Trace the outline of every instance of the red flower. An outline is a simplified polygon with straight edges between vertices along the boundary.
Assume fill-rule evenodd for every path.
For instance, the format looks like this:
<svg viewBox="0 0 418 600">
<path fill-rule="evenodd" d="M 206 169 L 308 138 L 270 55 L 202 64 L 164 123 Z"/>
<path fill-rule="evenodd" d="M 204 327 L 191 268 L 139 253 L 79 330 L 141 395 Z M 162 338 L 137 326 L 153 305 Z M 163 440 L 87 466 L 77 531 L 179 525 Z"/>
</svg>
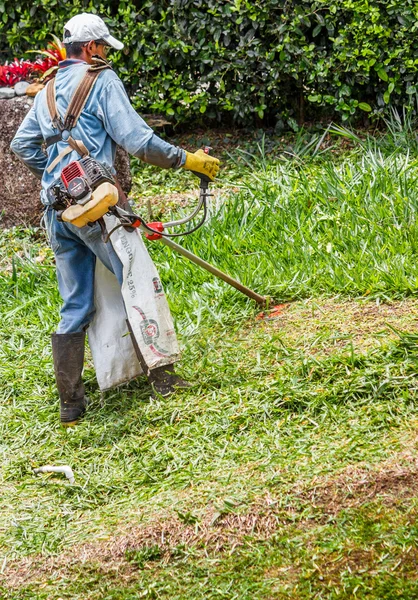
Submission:
<svg viewBox="0 0 418 600">
<path fill-rule="evenodd" d="M 23 60 L 19 60 L 15 58 L 13 62 L 9 64 L 6 63 L 4 66 L 0 66 L 0 84 L 12 87 L 18 82 L 27 79 L 30 74 L 33 70 L 33 66 L 31 62 Z"/>
<path fill-rule="evenodd" d="M 0 86 L 7 86 L 11 87 L 20 81 L 29 79 L 33 73 L 44 75 L 51 75 L 57 67 L 58 63 L 66 58 L 66 53 L 65 48 L 57 37 L 54 35 L 54 43 L 48 44 L 47 50 L 32 51 L 42 55 L 46 58 L 38 58 L 33 62 L 26 60 L 15 58 L 11 64 L 0 65 Z"/>
</svg>

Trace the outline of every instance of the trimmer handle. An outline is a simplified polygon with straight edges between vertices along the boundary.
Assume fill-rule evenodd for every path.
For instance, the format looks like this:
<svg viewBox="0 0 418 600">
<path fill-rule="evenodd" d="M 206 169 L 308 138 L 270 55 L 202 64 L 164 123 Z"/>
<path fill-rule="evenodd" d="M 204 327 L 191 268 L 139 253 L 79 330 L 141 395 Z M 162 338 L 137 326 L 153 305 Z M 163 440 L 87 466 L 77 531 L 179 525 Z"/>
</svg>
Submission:
<svg viewBox="0 0 418 600">
<path fill-rule="evenodd" d="M 200 188 L 204 190 L 208 189 L 208 184 L 211 183 L 211 179 L 207 176 L 203 174 L 193 171 L 191 172 L 200 178 Z M 204 148 L 205 155 L 206 154 L 210 155 L 211 153 L 212 147 L 206 146 Z"/>
</svg>

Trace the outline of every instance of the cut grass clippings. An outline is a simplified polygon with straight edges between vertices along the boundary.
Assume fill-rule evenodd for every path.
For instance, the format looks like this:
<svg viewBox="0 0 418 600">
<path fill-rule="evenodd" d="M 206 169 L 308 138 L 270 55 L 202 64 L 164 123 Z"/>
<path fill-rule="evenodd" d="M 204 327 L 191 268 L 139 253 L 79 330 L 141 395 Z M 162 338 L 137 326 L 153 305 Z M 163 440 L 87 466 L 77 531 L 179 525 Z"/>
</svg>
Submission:
<svg viewBox="0 0 418 600">
<path fill-rule="evenodd" d="M 415 497 L 417 493 L 418 460 L 409 451 L 393 454 L 390 459 L 373 468 L 364 466 L 348 467 L 336 477 L 316 477 L 303 488 L 299 483 L 283 498 L 274 498 L 270 493 L 249 505 L 230 504 L 228 511 L 220 512 L 212 508 L 202 513 L 183 513 L 167 510 L 158 515 L 158 519 L 140 525 L 121 528 L 111 539 L 73 547 L 70 558 L 65 554 L 45 560 L 40 557 L 22 560 L 9 570 L 8 581 L 11 587 L 20 587 L 24 584 L 48 577 L 54 579 L 57 573 L 70 577 L 72 571 L 87 563 L 100 564 L 103 569 L 129 573 L 133 564 L 140 560 L 144 563 L 157 559 L 174 560 L 180 547 L 187 548 L 189 552 L 217 553 L 234 550 L 247 544 L 250 537 L 259 542 L 268 540 L 286 527 L 294 533 L 302 530 L 311 529 L 320 523 L 330 523 L 330 516 L 339 517 L 343 512 L 373 504 L 378 505 L 381 510 L 385 507 L 395 507 Z M 408 443 L 415 449 L 418 437 Z"/>
</svg>

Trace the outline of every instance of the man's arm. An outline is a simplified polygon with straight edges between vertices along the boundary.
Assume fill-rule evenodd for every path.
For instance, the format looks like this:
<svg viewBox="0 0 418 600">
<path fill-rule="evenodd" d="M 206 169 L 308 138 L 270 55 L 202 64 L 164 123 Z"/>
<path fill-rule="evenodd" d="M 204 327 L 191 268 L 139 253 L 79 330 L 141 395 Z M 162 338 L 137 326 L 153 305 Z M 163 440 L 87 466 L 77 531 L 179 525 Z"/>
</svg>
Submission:
<svg viewBox="0 0 418 600">
<path fill-rule="evenodd" d="M 119 79 L 113 79 L 104 87 L 99 100 L 99 116 L 103 121 L 105 129 L 115 142 L 131 154 L 150 164 L 164 168 L 178 168 L 185 163 L 186 155 L 185 151 L 159 138 L 133 108 L 126 93 L 122 83 Z"/>
<path fill-rule="evenodd" d="M 21 124 L 12 141 L 10 148 L 38 179 L 41 179 L 47 163 L 47 157 L 42 150 L 41 146 L 43 142 L 43 138 L 36 115 L 34 105 L 28 113 Z"/>
</svg>

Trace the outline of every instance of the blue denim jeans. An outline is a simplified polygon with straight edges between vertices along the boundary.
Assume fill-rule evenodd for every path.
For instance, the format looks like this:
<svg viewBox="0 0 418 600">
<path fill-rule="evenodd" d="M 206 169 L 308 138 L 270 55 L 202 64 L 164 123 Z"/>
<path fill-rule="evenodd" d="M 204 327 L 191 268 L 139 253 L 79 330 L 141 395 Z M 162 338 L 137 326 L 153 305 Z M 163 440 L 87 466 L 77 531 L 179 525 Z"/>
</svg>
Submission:
<svg viewBox="0 0 418 600">
<path fill-rule="evenodd" d="M 101 231 L 100 226 L 97 222 L 92 225 L 79 228 L 68 223 L 58 221 L 55 210 L 48 208 L 44 215 L 49 241 L 55 256 L 58 285 L 63 304 L 60 312 L 61 319 L 57 329 L 57 333 L 75 333 L 85 330 L 93 318 L 95 313 L 94 302 L 94 279 L 96 259 L 98 258 L 114 274 L 122 285 L 122 264 L 115 252 L 111 243 L 105 244 L 101 238 Z"/>
</svg>

